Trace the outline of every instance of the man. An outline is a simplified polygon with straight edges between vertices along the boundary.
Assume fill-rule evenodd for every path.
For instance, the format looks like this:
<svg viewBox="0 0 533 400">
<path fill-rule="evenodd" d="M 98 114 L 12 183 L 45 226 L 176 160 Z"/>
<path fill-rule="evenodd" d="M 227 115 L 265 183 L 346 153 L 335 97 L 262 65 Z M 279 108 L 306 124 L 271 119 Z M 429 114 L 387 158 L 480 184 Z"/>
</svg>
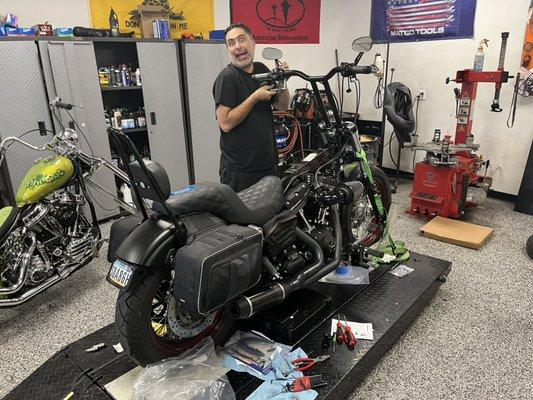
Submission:
<svg viewBox="0 0 533 400">
<path fill-rule="evenodd" d="M 220 143 L 221 155 L 219 173 L 221 182 L 229 185 L 236 191 L 240 191 L 252 185 L 267 175 L 276 175 L 278 156 L 273 129 L 272 105 L 279 110 L 287 110 L 289 102 L 289 92 L 285 89 L 278 93 L 267 86 L 259 87 L 259 82 L 250 77 L 254 74 L 269 72 L 268 68 L 262 63 L 254 61 L 255 42 L 250 30 L 245 24 L 231 24 L 225 31 L 225 39 L 231 63 L 218 76 L 213 87 L 213 94 L 216 106 L 216 115 L 221 131 Z M 287 63 L 282 63 L 283 68 L 288 68 Z"/>
</svg>

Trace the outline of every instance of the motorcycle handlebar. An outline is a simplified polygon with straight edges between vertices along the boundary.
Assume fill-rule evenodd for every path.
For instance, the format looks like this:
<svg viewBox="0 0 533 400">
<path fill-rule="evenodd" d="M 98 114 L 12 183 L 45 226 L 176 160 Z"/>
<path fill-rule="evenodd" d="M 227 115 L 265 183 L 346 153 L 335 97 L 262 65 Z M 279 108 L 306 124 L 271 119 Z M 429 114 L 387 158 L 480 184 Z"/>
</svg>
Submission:
<svg viewBox="0 0 533 400">
<path fill-rule="evenodd" d="M 325 76 L 310 76 L 298 70 L 293 70 L 273 69 L 271 72 L 252 75 L 252 78 L 259 81 L 272 80 L 278 80 L 287 79 L 296 75 L 306 81 L 313 82 L 327 81 L 333 77 L 336 73 L 341 73 L 341 75 L 346 77 L 358 74 L 369 74 L 373 73 L 374 69 L 373 65 L 367 66 L 358 66 L 352 63 L 342 63 L 341 66 L 333 68 Z"/>
</svg>

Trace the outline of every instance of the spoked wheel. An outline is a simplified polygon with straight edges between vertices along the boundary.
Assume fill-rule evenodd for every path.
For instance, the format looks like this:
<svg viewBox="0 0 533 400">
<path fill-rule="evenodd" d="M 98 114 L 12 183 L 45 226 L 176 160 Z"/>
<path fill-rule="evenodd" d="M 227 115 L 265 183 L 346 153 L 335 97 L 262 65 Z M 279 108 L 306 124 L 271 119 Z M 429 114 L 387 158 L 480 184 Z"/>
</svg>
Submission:
<svg viewBox="0 0 533 400">
<path fill-rule="evenodd" d="M 134 288 L 126 290 L 120 292 L 116 306 L 115 320 L 120 342 L 129 356 L 140 365 L 144 366 L 158 361 L 165 358 L 176 356 L 189 349 L 205 337 L 211 336 L 216 344 L 222 344 L 231 333 L 232 321 L 228 309 L 222 309 L 200 319 L 193 321 L 182 315 L 178 304 L 172 295 L 174 274 L 171 270 L 159 268 L 148 275 Z"/>
<path fill-rule="evenodd" d="M 374 211 L 368 194 L 365 189 L 364 194 L 354 200 L 343 209 L 343 232 L 349 244 L 360 244 L 368 247 L 379 241 L 385 232 L 385 222 L 380 220 L 379 216 L 376 216 Z M 391 194 L 387 176 L 382 170 L 372 165 L 371 169 L 374 180 L 375 189 L 380 193 L 383 206 L 388 214 L 391 202 Z"/>
</svg>

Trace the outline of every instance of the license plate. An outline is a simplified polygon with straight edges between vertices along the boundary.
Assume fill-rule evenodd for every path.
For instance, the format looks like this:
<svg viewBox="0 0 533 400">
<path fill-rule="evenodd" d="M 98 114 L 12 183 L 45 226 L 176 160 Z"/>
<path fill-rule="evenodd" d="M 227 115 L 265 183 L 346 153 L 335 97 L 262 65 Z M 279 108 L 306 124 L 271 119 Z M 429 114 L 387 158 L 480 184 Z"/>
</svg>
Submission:
<svg viewBox="0 0 533 400">
<path fill-rule="evenodd" d="M 134 267 L 122 261 L 117 259 L 113 264 L 108 274 L 107 279 L 110 283 L 117 287 L 121 289 L 127 287 L 130 282 L 133 273 Z"/>
</svg>

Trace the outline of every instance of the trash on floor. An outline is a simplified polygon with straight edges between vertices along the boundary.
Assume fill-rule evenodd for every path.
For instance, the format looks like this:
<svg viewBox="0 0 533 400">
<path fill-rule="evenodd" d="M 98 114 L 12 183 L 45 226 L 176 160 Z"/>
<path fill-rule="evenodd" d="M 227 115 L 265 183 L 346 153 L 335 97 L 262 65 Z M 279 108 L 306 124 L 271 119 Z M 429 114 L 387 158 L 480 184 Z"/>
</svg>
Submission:
<svg viewBox="0 0 533 400">
<path fill-rule="evenodd" d="M 140 400 L 163 399 L 200 399 L 204 400 L 227 399 L 235 399 L 235 394 L 225 374 L 227 369 L 222 366 L 216 354 L 212 337 L 207 337 L 198 343 L 195 347 L 176 357 L 170 358 L 147 366 L 139 375 L 134 384 L 135 398 Z"/>
<path fill-rule="evenodd" d="M 391 274 L 398 277 L 398 278 L 402 278 L 407 275 L 414 271 L 414 269 L 403 264 L 399 264 L 395 266 L 395 267 L 388 271 Z"/>
</svg>

